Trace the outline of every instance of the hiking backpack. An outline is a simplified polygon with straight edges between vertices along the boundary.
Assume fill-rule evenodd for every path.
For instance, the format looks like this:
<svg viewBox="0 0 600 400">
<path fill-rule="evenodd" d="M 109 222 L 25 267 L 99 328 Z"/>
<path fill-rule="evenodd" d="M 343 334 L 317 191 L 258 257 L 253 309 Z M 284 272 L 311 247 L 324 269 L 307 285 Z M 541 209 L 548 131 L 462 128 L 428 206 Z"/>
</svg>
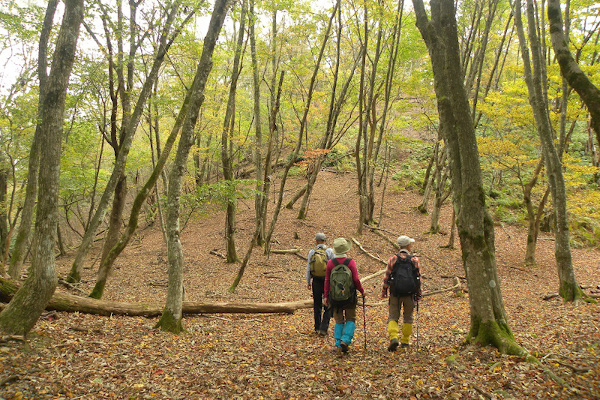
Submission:
<svg viewBox="0 0 600 400">
<path fill-rule="evenodd" d="M 316 248 L 313 255 L 311 259 L 310 270 L 312 276 L 317 277 L 324 278 L 326 274 L 326 269 L 328 258 L 326 250 L 323 248 Z"/>
<path fill-rule="evenodd" d="M 346 258 L 343 263 L 339 263 L 339 260 L 333 258 L 334 267 L 330 275 L 330 291 L 329 298 L 332 302 L 333 305 L 342 305 L 354 300 L 356 291 L 352 277 L 352 272 L 348 266 L 352 258 Z"/>
<path fill-rule="evenodd" d="M 397 259 L 392 269 L 389 281 L 390 292 L 397 297 L 405 296 L 414 294 L 418 292 L 420 285 L 420 277 L 417 269 L 412 262 L 412 256 L 408 255 L 404 258 L 397 254 Z"/>
</svg>

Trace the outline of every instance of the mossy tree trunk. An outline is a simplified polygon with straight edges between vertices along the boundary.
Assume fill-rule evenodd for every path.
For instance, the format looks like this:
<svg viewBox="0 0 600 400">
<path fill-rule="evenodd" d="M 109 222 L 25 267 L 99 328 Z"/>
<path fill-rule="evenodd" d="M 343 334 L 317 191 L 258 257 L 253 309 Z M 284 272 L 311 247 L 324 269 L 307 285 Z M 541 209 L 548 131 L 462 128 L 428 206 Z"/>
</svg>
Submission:
<svg viewBox="0 0 600 400">
<path fill-rule="evenodd" d="M 485 198 L 473 121 L 462 77 L 454 4 L 453 0 L 431 0 L 431 19 L 429 19 L 422 0 L 413 0 L 417 19 L 417 26 L 428 48 L 434 72 L 434 85 L 437 98 L 441 132 L 447 146 L 452 178 L 453 201 L 457 216 L 457 226 L 461 245 L 463 261 L 468 282 L 471 319 L 471 326 L 467 339 L 476 343 L 495 346 L 502 352 L 514 354 L 523 354 L 524 350 L 517 345 L 509 327 L 503 303 L 496 266 L 495 255 L 493 222 L 486 209 Z"/>
<path fill-rule="evenodd" d="M 559 284 L 559 294 L 566 301 L 576 301 L 582 297 L 582 293 L 577 283 L 573 268 L 569 234 L 565 183 L 562 168 L 562 163 L 554 143 L 555 139 L 549 116 L 547 95 L 544 88 L 546 84 L 545 73 L 545 64 L 541 48 L 542 40 L 538 35 L 538 28 L 534 5 L 531 0 L 527 0 L 528 35 L 530 48 L 527 47 L 521 15 L 521 1 L 517 0 L 515 4 L 515 22 L 520 43 L 526 82 L 528 87 L 529 98 L 541 143 L 542 150 L 553 203 L 554 213 L 556 220 L 555 247 L 555 258 L 558 270 Z M 529 53 L 531 49 L 531 60 Z"/>
<path fill-rule="evenodd" d="M 14 280 L 19 277 L 26 254 L 31 234 L 31 228 L 35 212 L 35 208 L 39 165 L 39 132 L 41 128 L 41 124 L 37 124 L 29 154 L 28 168 L 26 190 L 23 208 L 21 214 L 21 222 L 18 229 L 10 261 L 9 270 L 9 274 Z M 47 53 L 53 18 L 57 8 L 58 0 L 50 0 L 48 3 L 43 24 L 40 34 L 40 38 L 38 50 L 38 75 L 39 87 L 38 118 L 41 117 L 42 104 L 47 82 Z"/>
<path fill-rule="evenodd" d="M 40 164 L 45 166 L 39 172 L 38 189 L 38 215 L 35 226 L 32 250 L 32 262 L 29 272 L 29 276 L 23 285 L 0 315 L 0 331 L 9 334 L 26 335 L 33 327 L 55 291 L 57 280 L 55 268 L 55 247 L 58 219 L 58 201 L 60 182 L 60 167 L 63 120 L 68 83 L 75 57 L 78 37 L 83 16 L 83 0 L 65 0 L 65 11 L 58 37 L 45 92 L 41 105 L 40 122 Z"/>
<path fill-rule="evenodd" d="M 155 327 L 177 334 L 183 330 L 182 321 L 182 307 L 184 295 L 183 280 L 183 252 L 180 239 L 179 216 L 181 185 L 190 149 L 194 141 L 194 130 L 201 106 L 204 100 L 204 93 L 208 77 L 212 67 L 212 57 L 218 37 L 230 4 L 230 0 L 217 0 L 214 7 L 194 80 L 189 91 L 189 109 L 186 114 L 177 151 L 169 177 L 167 200 L 167 232 L 168 240 L 167 247 L 169 264 L 168 277 L 168 289 L 166 303 L 161 317 Z"/>
<path fill-rule="evenodd" d="M 588 109 L 591 117 L 591 126 L 595 133 L 598 144 L 600 146 L 600 91 L 580 68 L 570 52 L 565 35 L 563 31 L 562 15 L 560 7 L 560 0 L 549 0 L 547 9 L 550 26 L 550 35 L 555 54 L 563 76 L 569 84 L 578 93 Z"/>
</svg>

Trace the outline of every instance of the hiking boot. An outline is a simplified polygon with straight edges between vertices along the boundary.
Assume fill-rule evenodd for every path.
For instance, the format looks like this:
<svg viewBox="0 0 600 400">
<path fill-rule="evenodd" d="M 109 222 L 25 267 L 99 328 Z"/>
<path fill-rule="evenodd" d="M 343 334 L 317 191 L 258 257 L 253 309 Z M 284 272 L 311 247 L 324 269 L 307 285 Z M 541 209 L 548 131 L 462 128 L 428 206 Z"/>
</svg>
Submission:
<svg viewBox="0 0 600 400">
<path fill-rule="evenodd" d="M 389 345 L 388 347 L 388 351 L 393 352 L 395 352 L 399 344 L 399 342 L 397 338 L 395 338 L 391 340 Z"/>
<path fill-rule="evenodd" d="M 322 330 L 318 330 L 320 331 L 317 331 L 317 333 L 320 337 L 324 337 L 327 336 L 327 332 Z"/>
<path fill-rule="evenodd" d="M 409 347 L 409 344 L 407 343 L 401 343 L 401 348 L 405 349 Z"/>
<path fill-rule="evenodd" d="M 348 344 L 346 344 L 346 343 L 342 341 L 340 344 L 341 349 L 342 353 L 347 353 L 348 351 Z"/>
</svg>

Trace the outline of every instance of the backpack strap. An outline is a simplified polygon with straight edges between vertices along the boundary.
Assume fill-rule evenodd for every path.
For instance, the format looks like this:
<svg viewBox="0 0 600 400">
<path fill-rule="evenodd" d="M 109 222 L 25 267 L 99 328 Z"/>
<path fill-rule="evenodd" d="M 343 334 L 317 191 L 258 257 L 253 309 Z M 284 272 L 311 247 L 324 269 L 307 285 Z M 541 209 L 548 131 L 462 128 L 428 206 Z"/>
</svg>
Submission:
<svg viewBox="0 0 600 400">
<path fill-rule="evenodd" d="M 349 258 L 345 258 L 343 262 L 341 263 L 336 259 L 338 258 L 333 258 L 332 261 L 334 264 L 334 266 L 337 266 L 343 264 L 348 267 L 350 262 L 353 259 Z"/>
<path fill-rule="evenodd" d="M 405 253 L 403 254 L 406 254 L 406 258 L 414 267 L 414 263 L 412 261 L 413 256 L 411 254 Z M 399 252 L 398 254 L 397 252 L 396 256 L 397 258 L 394 264 L 397 264 L 399 260 L 403 259 L 405 257 L 401 257 Z"/>
</svg>

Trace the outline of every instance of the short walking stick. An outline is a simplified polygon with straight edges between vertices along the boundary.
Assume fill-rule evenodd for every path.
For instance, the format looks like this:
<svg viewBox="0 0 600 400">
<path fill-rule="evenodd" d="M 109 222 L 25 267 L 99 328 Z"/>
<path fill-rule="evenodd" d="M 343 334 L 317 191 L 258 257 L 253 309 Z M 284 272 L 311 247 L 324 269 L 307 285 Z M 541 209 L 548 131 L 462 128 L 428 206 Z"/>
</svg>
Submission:
<svg viewBox="0 0 600 400">
<path fill-rule="evenodd" d="M 364 335 L 364 349 L 366 352 L 367 346 L 366 327 L 366 323 L 365 304 L 365 298 L 364 293 L 362 297 L 363 305 L 363 317 Z"/>
</svg>

